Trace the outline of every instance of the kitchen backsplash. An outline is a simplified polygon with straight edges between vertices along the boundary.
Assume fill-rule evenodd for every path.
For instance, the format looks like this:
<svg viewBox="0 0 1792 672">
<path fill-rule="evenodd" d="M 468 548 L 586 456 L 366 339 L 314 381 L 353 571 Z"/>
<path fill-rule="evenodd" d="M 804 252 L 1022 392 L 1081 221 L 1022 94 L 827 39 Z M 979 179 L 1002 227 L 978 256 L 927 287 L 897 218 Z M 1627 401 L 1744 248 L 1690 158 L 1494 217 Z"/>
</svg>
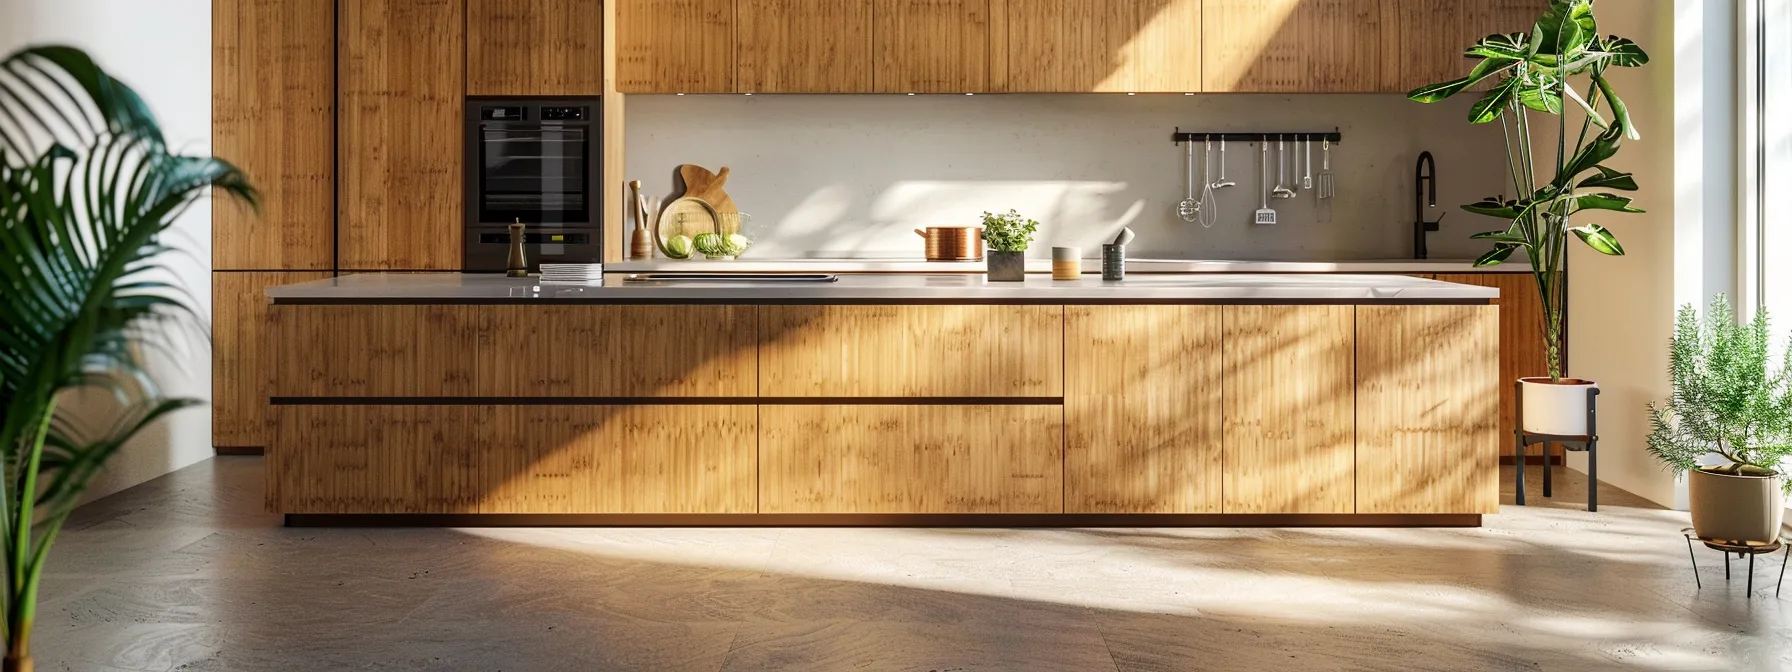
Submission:
<svg viewBox="0 0 1792 672">
<path fill-rule="evenodd" d="M 910 229 L 934 225 L 975 225 L 982 211 L 1014 209 L 1041 222 L 1041 231 L 1028 256 L 1049 256 L 1051 245 L 1080 245 L 1088 257 L 1123 224 L 1139 234 L 1128 253 L 1136 257 L 1323 259 L 1411 257 L 1415 158 L 1431 150 L 1438 166 L 1438 204 L 1427 216 L 1450 213 L 1429 242 L 1432 259 L 1473 257 L 1487 248 L 1469 234 L 1500 227 L 1500 222 L 1461 211 L 1455 206 L 1503 191 L 1502 140 L 1497 125 L 1471 126 L 1465 120 L 1468 99 L 1425 106 L 1391 95 L 1170 95 L 988 95 L 848 96 L 637 95 L 627 98 L 627 178 L 642 180 L 648 194 L 670 194 L 674 167 L 685 162 L 732 169 L 725 188 L 751 220 L 752 257 L 920 257 L 923 243 Z M 1185 190 L 1184 153 L 1169 138 L 1177 126 L 1190 131 L 1341 131 L 1344 141 L 1332 151 L 1337 198 L 1319 202 L 1306 190 L 1293 200 L 1270 200 L 1280 217 L 1276 226 L 1253 226 L 1250 221 L 1262 198 L 1258 147 L 1229 142 L 1225 176 L 1239 185 L 1216 192 L 1221 216 L 1211 228 L 1183 221 L 1175 212 Z M 1276 180 L 1272 144 L 1270 182 Z M 1314 146 L 1315 174 L 1321 149 Z"/>
</svg>

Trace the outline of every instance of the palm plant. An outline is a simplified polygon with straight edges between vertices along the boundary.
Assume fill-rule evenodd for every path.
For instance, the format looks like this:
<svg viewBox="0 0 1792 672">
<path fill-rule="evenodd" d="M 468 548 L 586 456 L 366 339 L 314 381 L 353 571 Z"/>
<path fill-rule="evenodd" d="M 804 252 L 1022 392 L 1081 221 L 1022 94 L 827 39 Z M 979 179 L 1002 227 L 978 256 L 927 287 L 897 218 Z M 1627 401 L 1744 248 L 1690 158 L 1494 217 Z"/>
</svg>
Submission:
<svg viewBox="0 0 1792 672">
<path fill-rule="evenodd" d="M 1632 199 L 1610 192 L 1638 190 L 1633 175 L 1602 165 L 1617 153 L 1624 138 L 1639 139 L 1628 109 L 1605 74 L 1610 67 L 1635 67 L 1647 64 L 1648 55 L 1630 39 L 1598 35 L 1592 0 L 1554 0 L 1529 33 L 1495 34 L 1483 38 L 1464 52 L 1477 61 L 1466 77 L 1413 90 L 1408 98 L 1427 104 L 1447 99 L 1493 77 L 1495 84 L 1470 107 L 1469 121 L 1478 124 L 1500 121 L 1506 140 L 1506 162 L 1517 199 L 1489 198 L 1462 207 L 1467 211 L 1508 220 L 1508 228 L 1473 235 L 1492 242 L 1495 248 L 1475 261 L 1477 267 L 1502 263 L 1521 247 L 1525 251 L 1541 296 L 1549 375 L 1554 383 L 1562 379 L 1560 343 L 1565 287 L 1562 278 L 1569 232 L 1600 254 L 1623 255 L 1623 249 L 1613 234 L 1595 222 L 1572 227 L 1570 219 L 1582 211 L 1644 212 L 1632 206 Z M 1530 112 L 1556 116 L 1556 155 L 1546 174 L 1536 169 Z M 1570 101 L 1585 114 L 1571 148 L 1565 107 Z M 1585 95 L 1571 79 L 1586 76 Z M 1592 127 L 1602 129 L 1589 137 Z"/>
<path fill-rule="evenodd" d="M 15 52 L 0 61 L 0 280 L 0 444 L 5 470 L 0 482 L 0 554 L 6 561 L 3 619 L 6 672 L 31 670 L 30 641 L 38 589 L 50 548 L 92 479 L 132 436 L 162 415 L 200 402 L 163 396 L 142 366 L 143 350 L 167 347 L 170 326 L 198 324 L 191 295 L 168 280 L 163 236 L 179 215 L 211 187 L 254 204 L 255 193 L 238 169 L 215 158 L 178 155 L 167 150 L 155 119 L 138 95 L 100 69 L 85 53 L 70 47 L 35 47 Z M 80 389 L 97 389 L 112 394 L 125 408 L 108 426 L 97 427 L 58 411 L 58 401 Z"/>
</svg>

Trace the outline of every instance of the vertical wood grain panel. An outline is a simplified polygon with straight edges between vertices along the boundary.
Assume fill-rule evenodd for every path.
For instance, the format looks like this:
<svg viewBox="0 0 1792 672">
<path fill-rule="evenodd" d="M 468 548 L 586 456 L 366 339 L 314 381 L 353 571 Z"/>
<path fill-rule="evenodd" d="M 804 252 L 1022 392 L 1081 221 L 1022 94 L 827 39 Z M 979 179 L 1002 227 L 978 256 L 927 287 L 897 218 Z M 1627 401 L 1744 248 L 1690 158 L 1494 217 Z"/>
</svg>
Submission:
<svg viewBox="0 0 1792 672">
<path fill-rule="evenodd" d="M 514 397 L 575 396 L 752 396 L 756 387 L 753 306 L 683 306 L 663 305 L 595 306 L 365 306 L 279 305 L 270 309 L 277 346 L 281 348 L 273 396 L 481 396 Z M 332 343 L 332 357 L 314 357 L 287 344 Z"/>
<path fill-rule="evenodd" d="M 815 406 L 760 406 L 759 503 L 761 513 L 1037 513 L 1062 511 L 1062 408 L 1057 406 Z"/>
<path fill-rule="evenodd" d="M 1204 0 L 1202 38 L 1203 90 L 1210 92 L 1378 92 L 1386 88 L 1381 72 L 1383 34 L 1381 0 Z"/>
<path fill-rule="evenodd" d="M 1391 39 L 1386 40 L 1382 68 L 1388 92 L 1403 93 L 1420 86 L 1453 80 L 1468 74 L 1473 62 L 1462 54 L 1467 48 L 1489 34 L 1522 32 L 1527 34 L 1548 5 L 1548 0 L 1383 0 L 1385 22 Z"/>
<path fill-rule="evenodd" d="M 618 89 L 624 93 L 723 93 L 736 91 L 736 9 L 734 0 L 615 0 L 617 5 L 616 56 L 618 60 Z"/>
<path fill-rule="evenodd" d="M 1355 458 L 1354 453 L 1354 307 L 1329 305 L 1299 306 L 1224 306 L 1223 415 L 1224 513 L 1350 513 L 1354 511 Z"/>
<path fill-rule="evenodd" d="M 465 79 L 463 63 L 465 18 L 463 0 L 340 0 L 339 7 L 339 121 L 338 168 L 340 172 L 339 229 L 339 268 L 346 270 L 458 270 L 461 264 L 462 190 L 462 108 Z"/>
<path fill-rule="evenodd" d="M 856 93 L 873 91 L 872 26 L 872 0 L 737 0 L 737 31 L 736 48 L 739 91 L 773 93 Z"/>
<path fill-rule="evenodd" d="M 334 11 L 331 2 L 290 2 L 275 0 L 213 0 L 212 39 L 212 152 L 242 169 L 259 192 L 260 213 L 232 199 L 219 199 L 213 206 L 213 267 L 217 270 L 329 270 L 334 264 L 335 99 Z"/>
<path fill-rule="evenodd" d="M 887 305 L 813 306 L 760 306 L 760 393 L 765 396 L 818 397 L 950 397 L 1059 396 L 1063 394 L 1063 308 L 1059 306 L 910 306 Z"/>
<path fill-rule="evenodd" d="M 603 0 L 466 0 L 467 95 L 495 95 L 589 96 L 602 94 L 603 32 Z"/>
<path fill-rule="evenodd" d="M 212 274 L 212 294 L 213 298 L 212 445 L 233 448 L 265 447 L 269 439 L 269 429 L 272 419 L 268 404 L 270 393 L 269 375 L 273 369 L 275 352 L 269 345 L 267 318 L 269 304 L 264 292 L 267 287 L 324 279 L 331 275 L 327 272 L 217 272 Z"/>
<path fill-rule="evenodd" d="M 1065 471 L 1066 511 L 1076 513 L 1219 513 L 1221 509 L 1221 306 L 1070 306 L 1066 308 Z"/>
<path fill-rule="evenodd" d="M 755 507 L 756 410 L 751 406 L 280 406 L 275 442 L 268 451 L 268 506 L 279 513 L 752 513 Z"/>
<path fill-rule="evenodd" d="M 1064 92 L 1127 91 L 1132 82 L 1121 71 L 1126 67 L 1128 44 L 1140 22 L 1139 0 L 1006 0 L 1007 47 L 1005 87 L 999 90 L 1014 92 Z"/>
<path fill-rule="evenodd" d="M 1516 425 L 1517 401 L 1512 385 L 1519 377 L 1548 376 L 1547 350 L 1544 337 L 1540 295 L 1533 277 L 1530 273 L 1478 273 L 1474 274 L 1438 274 L 1436 279 L 1447 282 L 1497 288 L 1501 296 L 1494 303 L 1499 306 L 1499 414 L 1500 454 L 1507 457 L 1515 454 L 1513 434 Z M 1537 444 L 1527 447 L 1526 455 L 1541 456 L 1543 447 Z"/>
<path fill-rule="evenodd" d="M 1202 71 L 1202 0 L 1134 0 L 1139 3 L 1137 24 L 1127 46 L 1127 63 L 1122 72 L 1123 90 L 1135 92 L 1199 92 L 1203 90 Z"/>
<path fill-rule="evenodd" d="M 1356 444 L 1356 513 L 1498 513 L 1498 309 L 1494 306 L 1358 306 L 1357 313 Z"/>
<path fill-rule="evenodd" d="M 618 2 L 604 1 L 603 6 L 603 43 L 611 46 L 603 50 L 602 148 L 600 184 L 603 247 L 603 263 L 621 262 L 624 258 L 625 205 L 629 200 L 625 187 L 627 180 L 625 145 L 626 135 L 625 114 L 627 97 L 619 91 L 620 62 L 616 45 Z"/>
<path fill-rule="evenodd" d="M 874 89 L 879 92 L 957 93 L 987 91 L 989 79 L 989 0 L 875 0 L 875 56 Z"/>
</svg>

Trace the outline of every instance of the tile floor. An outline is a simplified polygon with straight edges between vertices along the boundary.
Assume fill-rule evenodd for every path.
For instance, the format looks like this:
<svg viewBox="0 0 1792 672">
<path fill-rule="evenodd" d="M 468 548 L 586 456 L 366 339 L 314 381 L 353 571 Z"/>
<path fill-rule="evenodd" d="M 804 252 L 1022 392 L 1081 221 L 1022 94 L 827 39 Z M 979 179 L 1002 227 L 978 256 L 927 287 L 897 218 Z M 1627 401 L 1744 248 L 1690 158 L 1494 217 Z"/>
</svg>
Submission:
<svg viewBox="0 0 1792 672">
<path fill-rule="evenodd" d="M 1773 597 L 1780 556 L 1758 562 L 1754 595 L 1723 579 L 1721 555 L 1700 550 L 1705 589 L 1695 590 L 1680 529 L 1687 517 L 1604 487 L 1598 514 L 1583 511 L 1585 480 L 1571 476 L 1554 502 L 1506 508 L 1479 529 L 1336 530 L 1332 529 L 287 529 L 261 510 L 260 458 L 215 458 L 83 508 L 54 550 L 34 644 L 39 670 L 120 671 L 426 670 L 479 671 L 813 671 L 1504 670 L 1792 670 L 1792 591 Z"/>
</svg>

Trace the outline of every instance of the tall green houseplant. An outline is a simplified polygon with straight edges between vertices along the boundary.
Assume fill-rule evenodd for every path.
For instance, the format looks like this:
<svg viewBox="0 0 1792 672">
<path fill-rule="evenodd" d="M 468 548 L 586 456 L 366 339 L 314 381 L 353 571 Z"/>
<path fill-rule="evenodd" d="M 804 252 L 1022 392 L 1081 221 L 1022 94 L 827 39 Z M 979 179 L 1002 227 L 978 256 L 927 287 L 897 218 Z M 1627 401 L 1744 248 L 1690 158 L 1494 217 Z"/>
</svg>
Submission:
<svg viewBox="0 0 1792 672">
<path fill-rule="evenodd" d="M 1603 165 L 1617 153 L 1624 138 L 1639 139 L 1628 109 L 1606 76 L 1611 67 L 1637 67 L 1648 63 L 1648 55 L 1630 39 L 1598 35 L 1592 0 L 1554 0 L 1529 33 L 1494 34 L 1481 39 L 1464 52 L 1476 63 L 1464 78 L 1414 89 L 1408 98 L 1429 104 L 1450 98 L 1490 79 L 1494 83 L 1469 109 L 1471 124 L 1499 122 L 1505 135 L 1506 165 L 1516 199 L 1490 198 L 1462 207 L 1468 211 L 1509 221 L 1507 228 L 1472 236 L 1493 242 L 1493 249 L 1476 260 L 1477 267 L 1502 263 L 1518 249 L 1524 249 L 1541 297 L 1549 377 L 1559 383 L 1563 376 L 1560 347 L 1565 295 L 1563 275 L 1569 233 L 1602 255 L 1625 254 L 1615 236 L 1596 222 L 1573 224 L 1577 214 L 1588 211 L 1637 213 L 1631 198 L 1612 193 L 1639 189 L 1632 175 Z M 1557 136 L 1554 157 L 1538 170 L 1539 155 L 1533 141 L 1532 113 L 1555 117 Z M 1571 105 L 1583 114 L 1577 134 L 1571 134 L 1565 108 Z"/>
<path fill-rule="evenodd" d="M 24 49 L 0 59 L 0 446 L 5 474 L 0 480 L 0 555 L 5 558 L 4 608 L 0 610 L 5 642 L 4 672 L 28 672 L 32 667 L 30 647 L 38 589 L 51 546 L 93 478 L 132 436 L 162 415 L 201 402 L 163 396 L 141 365 L 143 351 L 168 347 L 167 330 L 175 323 L 196 320 L 190 293 L 171 282 L 163 236 L 179 215 L 211 188 L 254 204 L 254 192 L 237 168 L 211 157 L 182 156 L 168 151 L 154 118 L 140 97 L 75 48 L 51 46 Z M 58 412 L 58 401 L 83 387 L 109 392 L 124 405 L 120 416 L 100 423 Z"/>
</svg>

